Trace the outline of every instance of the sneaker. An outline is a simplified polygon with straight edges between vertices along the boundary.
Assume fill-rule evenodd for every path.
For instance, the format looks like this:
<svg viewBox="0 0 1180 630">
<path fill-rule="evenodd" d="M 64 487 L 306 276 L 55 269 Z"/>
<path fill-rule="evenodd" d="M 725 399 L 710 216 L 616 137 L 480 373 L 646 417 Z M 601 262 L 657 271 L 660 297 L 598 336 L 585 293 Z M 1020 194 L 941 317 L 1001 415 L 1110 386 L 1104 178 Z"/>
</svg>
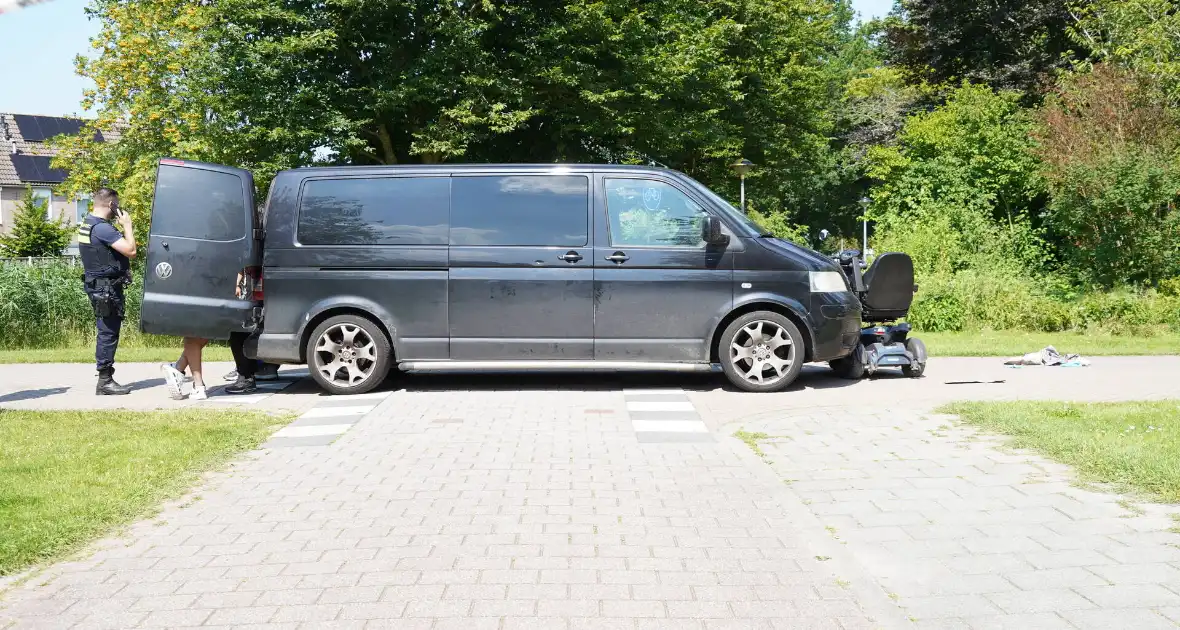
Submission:
<svg viewBox="0 0 1180 630">
<path fill-rule="evenodd" d="M 205 387 L 194 387 L 188 397 L 191 400 L 204 400 L 208 398 L 207 391 Z"/>
<path fill-rule="evenodd" d="M 275 364 L 263 364 L 257 371 L 255 375 L 256 380 L 261 381 L 273 381 L 278 379 L 278 372 L 279 366 Z"/>
<path fill-rule="evenodd" d="M 224 380 L 229 381 L 234 381 L 238 380 L 238 372 L 235 370 L 225 375 Z"/>
<path fill-rule="evenodd" d="M 176 363 L 172 363 L 172 368 L 177 370 L 177 372 L 181 373 L 181 380 L 184 382 L 192 382 L 192 374 L 184 372 L 180 368 L 176 367 Z"/>
<path fill-rule="evenodd" d="M 169 391 L 170 397 L 175 400 L 181 400 L 185 397 L 182 391 L 183 375 L 175 368 L 173 364 L 165 363 L 160 366 Z"/>
<path fill-rule="evenodd" d="M 225 387 L 224 391 L 228 394 L 247 394 L 254 393 L 257 389 L 255 381 L 253 378 L 240 378 L 232 384 Z"/>
</svg>

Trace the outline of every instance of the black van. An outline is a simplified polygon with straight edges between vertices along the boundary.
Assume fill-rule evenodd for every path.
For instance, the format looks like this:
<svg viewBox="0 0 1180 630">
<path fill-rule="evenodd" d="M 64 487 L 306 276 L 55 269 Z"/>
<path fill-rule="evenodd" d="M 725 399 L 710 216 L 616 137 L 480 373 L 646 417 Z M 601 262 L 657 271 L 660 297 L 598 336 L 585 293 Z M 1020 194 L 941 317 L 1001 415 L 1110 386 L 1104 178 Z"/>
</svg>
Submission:
<svg viewBox="0 0 1180 630">
<path fill-rule="evenodd" d="M 269 362 L 305 364 L 322 387 L 335 394 L 364 393 L 380 384 L 394 365 L 403 370 L 650 370 L 709 371 L 719 366 L 735 386 L 748 391 L 778 391 L 790 385 L 806 362 L 834 360 L 849 355 L 858 342 L 861 308 L 838 265 L 817 253 L 771 236 L 708 188 L 681 173 L 661 168 L 593 165 L 455 165 L 307 168 L 278 173 L 264 205 L 256 212 L 250 172 L 217 165 L 166 159 L 160 160 L 149 242 L 141 325 L 143 332 L 225 339 L 234 331 L 255 332 L 247 350 Z M 235 298 L 239 278 L 250 286 Z"/>
</svg>

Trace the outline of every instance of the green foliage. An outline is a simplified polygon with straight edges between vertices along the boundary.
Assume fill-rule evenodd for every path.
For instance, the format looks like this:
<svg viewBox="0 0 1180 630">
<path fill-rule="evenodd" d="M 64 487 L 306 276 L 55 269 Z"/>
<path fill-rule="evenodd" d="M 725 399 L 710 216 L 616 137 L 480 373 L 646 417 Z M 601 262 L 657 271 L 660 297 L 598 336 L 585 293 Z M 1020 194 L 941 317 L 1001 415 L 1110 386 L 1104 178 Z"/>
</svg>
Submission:
<svg viewBox="0 0 1180 630">
<path fill-rule="evenodd" d="M 342 0 L 314 5 L 276 0 L 226 0 L 198 4 L 189 0 L 95 0 L 91 12 L 101 26 L 92 57 L 79 59 L 79 71 L 97 84 L 85 104 L 98 109 L 97 129 L 127 121 L 119 144 L 95 144 L 87 133 L 64 142 L 57 164 L 72 167 L 69 190 L 91 189 L 104 180 L 115 186 L 145 232 L 155 161 L 162 155 L 232 164 L 252 170 L 261 191 L 277 169 L 316 163 L 316 154 L 343 165 L 427 162 L 657 162 L 685 171 L 733 199 L 738 183 L 726 166 L 742 155 L 760 165 L 750 180 L 751 197 L 772 211 L 797 216 L 834 185 L 828 149 L 834 123 L 830 97 L 842 89 L 851 15 L 847 3 L 824 0 L 658 0 L 564 0 L 560 2 L 437 2 L 422 0 Z"/>
<path fill-rule="evenodd" d="M 22 200 L 18 204 L 10 234 L 0 237 L 0 256 L 13 257 L 50 257 L 59 256 L 68 245 L 73 234 L 73 228 L 63 220 L 55 221 L 48 218 L 48 209 L 46 203 L 36 198 L 31 187 L 26 187 Z"/>
<path fill-rule="evenodd" d="M 82 266 L 75 261 L 63 260 L 30 264 L 23 261 L 0 262 L 0 321 L 4 321 L 4 334 L 0 336 L 0 349 L 37 348 L 55 348 L 92 343 L 94 334 L 94 312 L 82 288 Z M 120 345 L 155 345 L 178 346 L 178 339 L 142 335 L 137 331 L 142 293 L 142 273 L 134 273 L 134 284 L 126 289 L 126 318 Z"/>
<path fill-rule="evenodd" d="M 765 215 L 750 206 L 748 209 L 749 217 L 776 237 L 809 247 L 808 227 L 797 225 L 791 222 L 788 217 L 781 213 Z"/>
<path fill-rule="evenodd" d="M 886 22 L 885 34 L 889 59 L 896 66 L 903 68 L 913 77 L 939 83 L 967 80 L 986 84 L 996 89 L 1013 89 L 1034 95 L 1043 90 L 1056 70 L 1068 67 L 1073 48 L 1081 47 L 1069 37 L 1066 29 L 1074 22 L 1070 3 L 1060 0 L 999 0 L 983 3 L 967 0 L 899 0 L 895 5 L 894 13 Z"/>
<path fill-rule="evenodd" d="M 1044 189 L 1029 133 L 1034 122 L 1019 105 L 1019 95 L 1012 92 L 994 92 L 987 87 L 965 84 L 950 93 L 946 103 L 932 111 L 908 117 L 895 145 L 873 147 L 869 153 L 869 175 L 880 181 L 871 198 L 870 217 L 877 221 L 877 241 L 874 249 L 881 251 L 903 251 L 912 254 L 920 276 L 986 266 L 1010 273 L 1034 267 L 1044 262 L 1044 248 L 1033 221 Z"/>
<path fill-rule="evenodd" d="M 1092 0 L 1081 5 L 1080 20 L 1069 30 L 1075 41 L 1093 51 L 1092 58 L 1098 61 L 1115 64 L 1132 70 L 1141 76 L 1149 78 L 1152 84 L 1159 88 L 1173 106 L 1180 106 L 1180 4 L 1175 0 Z"/>
<path fill-rule="evenodd" d="M 1036 281 L 1012 276 L 994 275 L 985 270 L 971 270 L 952 275 L 933 275 L 922 279 L 908 319 L 918 330 L 941 332 L 971 330 L 1017 330 L 1042 332 L 1089 331 L 1105 334 L 1151 336 L 1168 331 L 1180 333 L 1180 298 L 1155 291 L 1135 291 L 1125 290 L 1076 294 L 1061 291 L 1042 280 Z"/>
<path fill-rule="evenodd" d="M 1051 226 L 1066 240 L 1065 253 L 1081 279 L 1108 287 L 1129 283 L 1152 284 L 1163 278 L 1180 275 L 1180 143 L 1180 118 L 1143 79 L 1126 71 L 1102 64 L 1094 67 L 1092 72 L 1074 74 L 1064 78 L 1059 91 L 1047 100 L 1040 113 L 1039 150 L 1053 197 L 1048 207 Z"/>
</svg>

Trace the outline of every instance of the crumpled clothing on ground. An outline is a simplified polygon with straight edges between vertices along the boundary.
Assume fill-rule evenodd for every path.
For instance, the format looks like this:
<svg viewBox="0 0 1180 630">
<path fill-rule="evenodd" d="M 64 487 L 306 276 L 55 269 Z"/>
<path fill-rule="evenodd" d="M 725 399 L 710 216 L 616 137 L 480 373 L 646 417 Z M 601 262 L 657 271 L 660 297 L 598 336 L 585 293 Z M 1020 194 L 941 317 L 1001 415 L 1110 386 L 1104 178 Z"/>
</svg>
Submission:
<svg viewBox="0 0 1180 630">
<path fill-rule="evenodd" d="M 1034 365 L 1069 367 L 1082 367 L 1090 365 L 1090 361 L 1077 354 L 1062 355 L 1053 346 L 1049 346 L 1040 351 L 1026 354 L 1021 357 L 1012 358 L 1005 361 L 1005 365 L 1015 366 Z"/>
</svg>

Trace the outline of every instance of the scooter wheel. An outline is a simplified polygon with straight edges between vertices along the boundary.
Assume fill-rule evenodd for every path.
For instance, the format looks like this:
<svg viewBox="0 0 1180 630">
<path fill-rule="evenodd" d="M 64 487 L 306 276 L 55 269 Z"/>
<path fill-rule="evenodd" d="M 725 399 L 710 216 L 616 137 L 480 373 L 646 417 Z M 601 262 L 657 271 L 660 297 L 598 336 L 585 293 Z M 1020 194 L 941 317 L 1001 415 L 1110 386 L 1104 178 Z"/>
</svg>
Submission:
<svg viewBox="0 0 1180 630">
<path fill-rule="evenodd" d="M 906 343 L 906 349 L 913 357 L 914 363 L 902 367 L 902 371 L 905 376 L 913 378 L 920 378 L 923 374 L 925 369 L 927 358 L 927 353 L 925 345 L 920 339 L 914 338 L 909 338 Z"/>
<path fill-rule="evenodd" d="M 839 378 L 851 380 L 859 380 L 865 375 L 864 350 L 863 346 L 858 345 L 851 354 L 846 357 L 828 362 L 829 365 Z"/>
</svg>

